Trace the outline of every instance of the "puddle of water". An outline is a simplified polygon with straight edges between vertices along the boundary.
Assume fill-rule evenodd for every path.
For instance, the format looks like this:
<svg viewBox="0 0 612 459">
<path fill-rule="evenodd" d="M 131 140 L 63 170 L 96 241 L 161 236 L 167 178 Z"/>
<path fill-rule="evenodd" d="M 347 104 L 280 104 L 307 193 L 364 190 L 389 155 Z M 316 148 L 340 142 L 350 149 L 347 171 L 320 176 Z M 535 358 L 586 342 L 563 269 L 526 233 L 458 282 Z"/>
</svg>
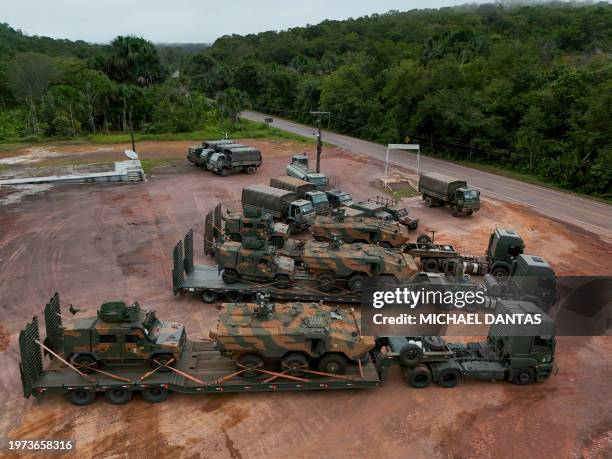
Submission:
<svg viewBox="0 0 612 459">
<path fill-rule="evenodd" d="M 20 203 L 24 197 L 31 195 L 35 195 L 47 191 L 52 188 L 53 185 L 49 184 L 26 184 L 22 185 L 7 186 L 8 190 L 9 188 L 13 192 L 0 199 L 0 205 L 8 205 Z"/>
</svg>

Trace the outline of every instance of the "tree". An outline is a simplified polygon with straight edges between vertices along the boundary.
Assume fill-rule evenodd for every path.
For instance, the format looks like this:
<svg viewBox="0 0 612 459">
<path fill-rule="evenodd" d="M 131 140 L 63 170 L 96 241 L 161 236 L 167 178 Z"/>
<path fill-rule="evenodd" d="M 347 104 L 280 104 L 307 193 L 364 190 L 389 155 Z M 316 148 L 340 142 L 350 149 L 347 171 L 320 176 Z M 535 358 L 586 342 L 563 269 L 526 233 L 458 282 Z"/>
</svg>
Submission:
<svg viewBox="0 0 612 459">
<path fill-rule="evenodd" d="M 15 57 L 9 64 L 7 72 L 7 85 L 13 95 L 19 100 L 24 100 L 29 107 L 31 125 L 34 133 L 39 134 L 40 130 L 37 113 L 37 105 L 44 102 L 44 95 L 49 86 L 60 78 L 60 72 L 51 57 L 38 53 L 18 53 Z"/>
<path fill-rule="evenodd" d="M 164 72 L 159 58 L 158 51 L 152 43 L 142 38 L 131 36 L 118 36 L 111 43 L 109 52 L 105 60 L 104 67 L 105 72 L 112 80 L 122 83 L 129 83 L 144 86 L 150 86 L 163 80 L 164 76 Z"/>
<path fill-rule="evenodd" d="M 218 109 L 223 119 L 228 121 L 231 127 L 234 127 L 238 121 L 239 114 L 248 105 L 248 97 L 242 92 L 235 89 L 227 89 L 217 94 L 216 100 Z"/>
</svg>

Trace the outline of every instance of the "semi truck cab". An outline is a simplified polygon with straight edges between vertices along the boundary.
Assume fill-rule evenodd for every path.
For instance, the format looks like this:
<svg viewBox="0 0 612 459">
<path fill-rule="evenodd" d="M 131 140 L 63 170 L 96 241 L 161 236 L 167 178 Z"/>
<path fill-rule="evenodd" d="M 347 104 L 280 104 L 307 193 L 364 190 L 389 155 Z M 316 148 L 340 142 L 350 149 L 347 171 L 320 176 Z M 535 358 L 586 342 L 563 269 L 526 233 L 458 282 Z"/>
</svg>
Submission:
<svg viewBox="0 0 612 459">
<path fill-rule="evenodd" d="M 304 199 L 300 199 L 290 203 L 289 207 L 288 218 L 287 220 L 295 226 L 304 229 L 309 227 L 314 223 L 316 215 L 313 205 L 310 201 Z"/>
<path fill-rule="evenodd" d="M 506 276 L 510 274 L 512 261 L 519 255 L 522 254 L 525 248 L 524 242 L 519 234 L 515 230 L 511 229 L 496 228 L 490 236 L 486 253 L 487 261 L 490 266 L 489 272 L 497 276 Z"/>
</svg>

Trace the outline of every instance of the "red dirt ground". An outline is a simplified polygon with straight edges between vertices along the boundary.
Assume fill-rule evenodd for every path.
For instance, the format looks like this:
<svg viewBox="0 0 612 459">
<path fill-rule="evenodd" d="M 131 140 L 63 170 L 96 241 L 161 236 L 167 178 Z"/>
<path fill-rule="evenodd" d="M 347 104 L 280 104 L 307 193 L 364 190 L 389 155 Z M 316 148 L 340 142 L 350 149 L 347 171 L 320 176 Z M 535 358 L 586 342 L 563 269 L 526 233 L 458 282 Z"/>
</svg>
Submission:
<svg viewBox="0 0 612 459">
<path fill-rule="evenodd" d="M 612 339 L 608 337 L 586 338 L 559 337 L 557 355 L 560 372 L 545 383 L 522 388 L 505 383 L 466 382 L 456 389 L 429 388 L 421 391 L 408 388 L 396 371 L 382 388 L 363 391 L 219 395 L 202 397 L 173 394 L 165 404 L 150 405 L 137 398 L 125 406 L 112 406 L 100 400 L 91 406 L 77 409 L 61 396 L 51 396 L 38 403 L 23 399 L 19 382 L 17 336 L 21 327 L 40 311 L 53 292 L 59 291 L 64 303 L 91 310 L 107 299 L 137 299 L 147 308 L 156 309 L 161 317 L 184 322 L 193 338 L 206 336 L 215 325 L 217 310 L 190 296 L 173 297 L 171 289 L 171 249 L 190 227 L 201 233 L 203 215 L 220 200 L 227 206 L 238 208 L 241 187 L 253 183 L 266 183 L 270 176 L 283 174 L 289 155 L 304 148 L 287 142 L 246 141 L 264 150 L 264 165 L 255 176 L 217 177 L 190 165 L 183 159 L 188 142 L 144 143 L 138 147 L 142 158 L 178 158 L 171 166 L 155 169 L 144 184 L 110 185 L 59 185 L 9 206 L 0 206 L 0 259 L 4 262 L 0 277 L 0 404 L 5 407 L 0 416 L 0 438 L 75 438 L 79 456 L 145 457 L 177 455 L 183 457 L 398 457 L 610 457 L 612 453 L 612 402 L 610 396 Z M 482 254 L 493 226 L 510 226 L 520 231 L 530 252 L 540 254 L 552 264 L 558 274 L 609 274 L 610 244 L 591 233 L 538 215 L 526 207 L 489 200 L 474 218 L 453 219 L 445 209 L 424 207 L 418 199 L 405 199 L 413 214 L 421 219 L 421 227 L 436 230 L 436 240 L 453 242 L 461 251 Z M 363 199 L 380 192 L 372 183 L 383 173 L 381 164 L 335 149 L 328 149 L 322 166 L 339 187 Z M 107 152 L 95 151 L 100 146 L 63 148 L 73 157 L 104 160 L 119 159 L 125 146 L 112 145 Z"/>
</svg>

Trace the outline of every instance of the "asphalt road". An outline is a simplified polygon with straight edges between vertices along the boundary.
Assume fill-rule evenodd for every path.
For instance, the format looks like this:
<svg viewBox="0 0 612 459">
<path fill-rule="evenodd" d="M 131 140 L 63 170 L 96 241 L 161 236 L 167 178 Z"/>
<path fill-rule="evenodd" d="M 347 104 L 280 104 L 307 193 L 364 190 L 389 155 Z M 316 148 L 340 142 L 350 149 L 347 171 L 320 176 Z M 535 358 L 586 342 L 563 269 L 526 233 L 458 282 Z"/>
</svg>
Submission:
<svg viewBox="0 0 612 459">
<path fill-rule="evenodd" d="M 447 161 L 421 155 L 419 167 L 421 171 L 442 173 L 463 178 L 471 185 L 480 190 L 483 197 L 490 195 L 500 199 L 530 206 L 542 214 L 573 223 L 583 228 L 596 233 L 607 239 L 612 239 L 612 206 L 599 202 L 571 194 L 543 187 L 463 166 Z M 385 161 L 386 146 L 324 130 L 322 135 L 325 142 L 336 145 L 353 153 L 366 155 Z M 273 118 L 272 126 L 287 131 L 310 137 L 314 132 L 312 127 L 257 112 L 245 111 L 242 115 L 249 119 L 263 122 L 266 115 Z M 390 151 L 389 158 L 390 164 L 417 170 L 417 155 L 409 151 Z"/>
</svg>

